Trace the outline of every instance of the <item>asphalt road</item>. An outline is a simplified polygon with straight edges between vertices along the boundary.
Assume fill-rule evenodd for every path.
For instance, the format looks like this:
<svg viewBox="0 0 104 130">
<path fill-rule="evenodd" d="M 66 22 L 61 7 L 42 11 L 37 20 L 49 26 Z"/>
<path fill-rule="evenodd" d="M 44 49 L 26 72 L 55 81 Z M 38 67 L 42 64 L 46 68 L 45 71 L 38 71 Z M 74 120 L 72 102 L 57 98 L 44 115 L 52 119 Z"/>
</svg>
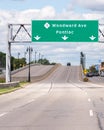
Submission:
<svg viewBox="0 0 104 130">
<path fill-rule="evenodd" d="M 37 83 L 31 84 L 24 88 L 14 92 L 0 96 L 0 130 L 104 130 L 104 86 L 102 85 L 91 83 L 85 83 L 80 81 L 80 67 L 76 66 L 67 67 L 65 66 L 60 66 L 59 68 L 46 79 L 42 81 Z"/>
</svg>

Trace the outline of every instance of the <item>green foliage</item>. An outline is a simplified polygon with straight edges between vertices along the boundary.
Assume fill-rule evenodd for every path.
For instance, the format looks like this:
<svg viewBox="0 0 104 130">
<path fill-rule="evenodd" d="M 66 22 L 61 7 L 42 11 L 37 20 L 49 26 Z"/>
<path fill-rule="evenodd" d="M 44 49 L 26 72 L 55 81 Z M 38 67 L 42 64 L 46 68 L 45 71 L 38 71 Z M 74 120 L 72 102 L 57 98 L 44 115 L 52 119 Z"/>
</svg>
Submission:
<svg viewBox="0 0 104 130">
<path fill-rule="evenodd" d="M 57 63 L 52 62 L 54 63 L 50 63 L 50 61 L 45 58 L 43 59 L 41 59 L 36 62 L 44 65 L 55 65 Z"/>
<path fill-rule="evenodd" d="M 22 87 L 18 86 L 17 86 L 15 87 L 4 88 L 0 88 L 0 95 L 12 92 L 17 90 Z"/>
<path fill-rule="evenodd" d="M 87 77 L 86 76 L 83 80 L 84 82 L 88 82 L 89 81 Z"/>
<path fill-rule="evenodd" d="M 53 62 L 52 64 L 51 62 L 51 65 L 55 65 L 57 64 Z"/>
<path fill-rule="evenodd" d="M 26 58 L 24 58 L 16 59 L 15 57 L 11 56 L 11 70 L 13 70 L 17 69 L 26 65 Z M 0 52 L 0 67 L 1 67 L 5 68 L 6 66 L 6 54 L 2 52 Z"/>
<path fill-rule="evenodd" d="M 95 65 L 92 65 L 89 69 L 90 72 L 94 73 L 98 72 L 97 71 L 95 67 Z"/>
<path fill-rule="evenodd" d="M 0 83 L 4 83 L 5 82 L 5 78 L 0 77 Z"/>
<path fill-rule="evenodd" d="M 13 70 L 17 69 L 26 65 L 26 59 L 24 58 L 18 59 L 12 58 L 11 64 L 12 66 L 12 70 Z"/>
<path fill-rule="evenodd" d="M 48 61 L 45 57 L 45 59 L 40 59 L 39 58 L 38 63 L 45 65 L 50 65 L 49 59 Z"/>
<path fill-rule="evenodd" d="M 0 67 L 6 67 L 6 54 L 2 52 L 0 52 Z"/>
</svg>

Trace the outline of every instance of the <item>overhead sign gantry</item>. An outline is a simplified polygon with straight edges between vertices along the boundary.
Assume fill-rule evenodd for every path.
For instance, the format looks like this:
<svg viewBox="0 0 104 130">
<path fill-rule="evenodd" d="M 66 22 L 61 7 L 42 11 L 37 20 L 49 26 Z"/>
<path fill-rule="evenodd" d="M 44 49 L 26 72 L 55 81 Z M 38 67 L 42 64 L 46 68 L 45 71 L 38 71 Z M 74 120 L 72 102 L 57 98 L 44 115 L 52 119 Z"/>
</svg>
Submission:
<svg viewBox="0 0 104 130">
<path fill-rule="evenodd" d="M 96 20 L 33 20 L 32 23 L 32 42 L 98 42 L 98 21 Z"/>
<path fill-rule="evenodd" d="M 78 21 L 70 20 L 72 21 L 68 20 L 33 20 L 32 22 L 32 26 L 31 24 L 8 24 L 8 41 L 7 45 L 6 62 L 6 82 L 11 82 L 11 44 L 14 43 L 23 43 L 40 42 L 97 42 L 104 43 L 104 24 L 99 24 L 97 20 L 76 20 Z M 42 31 L 45 30 L 45 32 Z M 98 36 L 99 34 L 99 38 Z M 43 24 L 40 24 L 41 23 Z M 55 33 L 52 33 L 53 32 Z M 46 37 L 43 37 L 44 36 Z"/>
</svg>

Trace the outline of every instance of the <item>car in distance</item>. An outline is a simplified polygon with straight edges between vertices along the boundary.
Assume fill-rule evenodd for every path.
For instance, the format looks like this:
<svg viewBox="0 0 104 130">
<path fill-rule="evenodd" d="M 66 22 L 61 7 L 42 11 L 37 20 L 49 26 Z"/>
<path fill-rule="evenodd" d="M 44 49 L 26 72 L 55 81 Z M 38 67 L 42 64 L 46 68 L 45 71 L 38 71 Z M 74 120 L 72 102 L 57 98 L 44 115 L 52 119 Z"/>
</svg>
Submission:
<svg viewBox="0 0 104 130">
<path fill-rule="evenodd" d="M 89 72 L 85 75 L 88 77 L 93 77 L 93 73 L 91 72 Z"/>
<path fill-rule="evenodd" d="M 67 66 L 71 66 L 71 63 L 69 62 L 68 61 Z"/>
<path fill-rule="evenodd" d="M 99 74 L 100 73 L 97 72 L 93 73 L 93 76 L 99 76 Z"/>
</svg>

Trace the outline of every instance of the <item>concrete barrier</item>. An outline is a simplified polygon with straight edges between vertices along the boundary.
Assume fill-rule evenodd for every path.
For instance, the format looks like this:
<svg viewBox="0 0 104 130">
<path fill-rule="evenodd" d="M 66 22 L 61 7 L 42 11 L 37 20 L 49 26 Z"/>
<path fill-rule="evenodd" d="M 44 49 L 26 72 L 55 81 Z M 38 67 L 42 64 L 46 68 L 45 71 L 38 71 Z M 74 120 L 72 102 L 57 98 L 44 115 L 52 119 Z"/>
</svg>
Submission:
<svg viewBox="0 0 104 130">
<path fill-rule="evenodd" d="M 32 76 L 31 78 L 31 82 L 37 82 L 42 80 L 46 78 L 54 71 L 62 64 L 57 64 L 55 65 L 47 72 L 46 73 L 39 76 Z M 12 81 L 27 81 L 27 77 L 12 77 Z"/>
<path fill-rule="evenodd" d="M 0 83 L 0 88 L 4 88 L 15 87 L 19 86 L 19 83 L 21 82 L 17 81 L 15 82 L 4 83 Z"/>
<path fill-rule="evenodd" d="M 12 71 L 11 74 L 12 75 L 20 71 L 27 69 L 29 65 L 27 65 L 23 67 Z M 36 66 L 40 64 L 30 64 L 31 68 L 32 66 Z"/>
</svg>

